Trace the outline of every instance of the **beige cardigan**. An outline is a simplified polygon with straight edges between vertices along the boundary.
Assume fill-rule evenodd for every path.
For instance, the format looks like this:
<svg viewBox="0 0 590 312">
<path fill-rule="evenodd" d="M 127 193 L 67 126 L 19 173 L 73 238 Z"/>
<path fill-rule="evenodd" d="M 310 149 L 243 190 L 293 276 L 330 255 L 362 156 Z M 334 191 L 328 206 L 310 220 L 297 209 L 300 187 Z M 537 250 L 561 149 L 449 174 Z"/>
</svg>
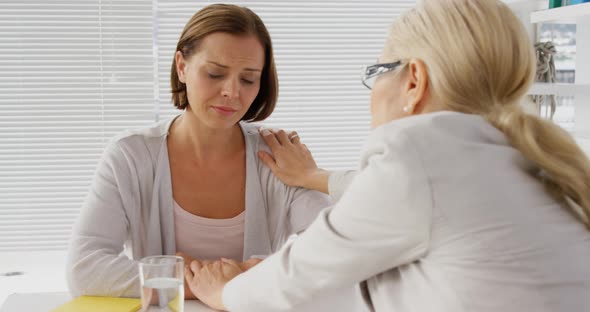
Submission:
<svg viewBox="0 0 590 312">
<path fill-rule="evenodd" d="M 326 209 L 302 235 L 254 268 L 229 282 L 223 290 L 223 302 L 230 311 L 281 311 L 288 310 L 328 290 L 358 282 L 365 299 L 365 308 L 376 311 L 498 312 L 549 311 L 571 312 L 590 311 L 590 232 L 564 208 L 564 204 L 547 195 L 541 183 L 533 176 L 534 166 L 523 157 L 520 152 L 509 145 L 503 134 L 479 116 L 448 112 L 440 112 L 395 121 L 374 130 L 368 139 L 362 153 L 360 173 L 350 181 L 340 175 L 330 177 L 330 192 L 340 200 L 330 209 Z"/>
<path fill-rule="evenodd" d="M 140 293 L 138 274 L 138 260 L 149 255 L 172 254 L 176 252 L 171 182 L 166 139 L 172 120 L 139 131 L 129 132 L 116 138 L 106 149 L 99 165 L 92 185 L 73 231 L 67 264 L 67 279 L 70 291 L 74 296 L 87 295 L 138 297 Z M 329 205 L 329 198 L 321 193 L 284 185 L 259 160 L 256 153 L 260 150 L 269 150 L 253 125 L 241 122 L 246 145 L 246 182 L 244 251 L 243 258 L 247 259 L 254 255 L 267 255 L 277 250 L 292 233 L 300 232 L 310 224 L 321 209 Z"/>
</svg>

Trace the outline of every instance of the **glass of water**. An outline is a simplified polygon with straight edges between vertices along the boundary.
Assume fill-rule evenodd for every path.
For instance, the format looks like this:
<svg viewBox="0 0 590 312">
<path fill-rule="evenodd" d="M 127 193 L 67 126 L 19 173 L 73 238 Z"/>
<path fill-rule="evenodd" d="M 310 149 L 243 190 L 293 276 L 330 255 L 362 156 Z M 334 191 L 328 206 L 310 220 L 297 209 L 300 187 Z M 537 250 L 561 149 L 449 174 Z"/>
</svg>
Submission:
<svg viewBox="0 0 590 312">
<path fill-rule="evenodd" d="M 141 288 L 142 286 L 141 294 L 142 312 L 152 311 L 163 312 L 184 312 L 184 262 L 183 257 L 167 255 L 161 256 L 152 256 L 141 259 L 139 265 Z"/>
</svg>

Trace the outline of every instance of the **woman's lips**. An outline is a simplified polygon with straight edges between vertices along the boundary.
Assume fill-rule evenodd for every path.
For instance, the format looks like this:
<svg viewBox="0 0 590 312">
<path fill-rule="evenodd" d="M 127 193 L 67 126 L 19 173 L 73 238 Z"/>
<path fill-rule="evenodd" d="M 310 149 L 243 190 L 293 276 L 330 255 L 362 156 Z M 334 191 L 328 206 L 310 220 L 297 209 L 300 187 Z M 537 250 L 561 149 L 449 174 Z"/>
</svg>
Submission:
<svg viewBox="0 0 590 312">
<path fill-rule="evenodd" d="M 213 106 L 212 108 L 219 113 L 223 115 L 228 116 L 233 114 L 238 111 L 237 110 L 230 107 L 220 106 Z"/>
</svg>

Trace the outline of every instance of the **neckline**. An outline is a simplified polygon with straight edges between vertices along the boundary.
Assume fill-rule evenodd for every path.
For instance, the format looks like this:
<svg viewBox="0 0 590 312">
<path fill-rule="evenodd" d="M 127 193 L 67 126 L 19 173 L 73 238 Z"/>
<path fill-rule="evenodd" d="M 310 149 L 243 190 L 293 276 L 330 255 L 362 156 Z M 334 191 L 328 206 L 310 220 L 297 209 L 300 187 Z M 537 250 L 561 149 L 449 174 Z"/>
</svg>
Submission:
<svg viewBox="0 0 590 312">
<path fill-rule="evenodd" d="M 196 224 L 207 226 L 226 227 L 238 226 L 244 224 L 245 216 L 245 210 L 239 214 L 233 217 L 229 218 L 220 219 L 208 218 L 196 215 L 189 212 L 185 210 L 173 199 L 174 211 L 175 215 L 179 215 L 182 219 L 191 223 Z"/>
<path fill-rule="evenodd" d="M 251 155 L 254 148 L 248 138 L 249 132 L 245 123 L 239 120 L 238 124 L 240 127 L 244 141 L 245 157 L 245 185 L 244 194 L 245 198 L 244 211 L 235 217 L 243 216 L 245 217 L 250 205 L 249 204 L 249 194 L 255 186 L 251 185 L 252 181 L 250 181 L 256 173 L 257 175 L 255 159 Z M 185 112 L 182 112 L 169 120 L 165 126 L 164 130 L 164 140 L 162 142 L 166 159 L 170 184 L 170 198 L 172 202 L 172 211 L 177 211 L 174 207 L 176 205 L 185 213 L 191 216 L 199 218 L 203 220 L 232 220 L 230 219 L 211 219 L 191 214 L 178 205 L 173 197 L 170 161 L 168 154 L 169 153 L 167 141 L 167 136 L 168 138 L 170 128 L 173 122 Z"/>
</svg>

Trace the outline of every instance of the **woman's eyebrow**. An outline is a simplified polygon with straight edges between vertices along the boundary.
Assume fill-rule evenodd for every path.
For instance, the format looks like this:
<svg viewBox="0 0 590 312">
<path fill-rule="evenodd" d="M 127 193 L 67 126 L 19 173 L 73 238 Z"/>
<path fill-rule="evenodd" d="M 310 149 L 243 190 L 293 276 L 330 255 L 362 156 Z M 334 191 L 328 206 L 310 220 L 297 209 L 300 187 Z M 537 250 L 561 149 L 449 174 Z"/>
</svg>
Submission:
<svg viewBox="0 0 590 312">
<path fill-rule="evenodd" d="M 225 69 L 230 68 L 226 65 L 225 65 L 218 63 L 214 61 L 207 61 L 207 63 L 210 63 Z M 251 68 L 245 68 L 246 72 L 247 71 L 261 72 L 261 69 Z"/>
</svg>

